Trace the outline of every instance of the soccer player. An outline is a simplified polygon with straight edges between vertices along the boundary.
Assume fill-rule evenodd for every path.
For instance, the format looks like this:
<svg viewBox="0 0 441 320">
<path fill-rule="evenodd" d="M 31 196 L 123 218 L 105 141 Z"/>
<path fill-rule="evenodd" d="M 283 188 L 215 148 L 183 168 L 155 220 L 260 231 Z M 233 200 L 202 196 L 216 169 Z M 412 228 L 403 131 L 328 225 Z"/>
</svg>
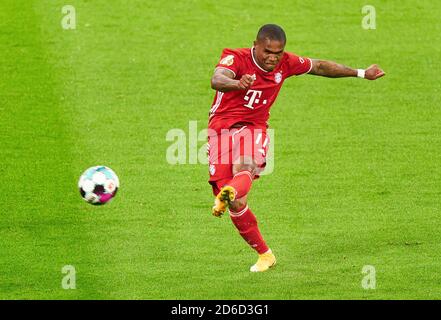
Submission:
<svg viewBox="0 0 441 320">
<path fill-rule="evenodd" d="M 269 111 L 277 96 L 285 79 L 292 76 L 307 74 L 333 78 L 344 77 L 357 77 L 374 80 L 386 75 L 375 63 L 366 69 L 355 69 L 330 61 L 302 57 L 284 50 L 286 43 L 286 34 L 280 26 L 271 24 L 260 27 L 253 48 L 225 49 L 211 79 L 211 86 L 216 92 L 209 115 L 208 144 L 210 182 L 215 198 L 215 204 L 212 210 L 213 215 L 219 217 L 228 210 L 233 223 L 243 238 L 258 254 L 258 261 L 250 268 L 250 272 L 263 272 L 276 264 L 276 258 L 264 240 L 259 230 L 256 218 L 248 206 L 247 197 L 253 182 L 265 168 L 265 159 L 269 145 L 269 140 L 266 132 L 268 127 Z"/>
</svg>

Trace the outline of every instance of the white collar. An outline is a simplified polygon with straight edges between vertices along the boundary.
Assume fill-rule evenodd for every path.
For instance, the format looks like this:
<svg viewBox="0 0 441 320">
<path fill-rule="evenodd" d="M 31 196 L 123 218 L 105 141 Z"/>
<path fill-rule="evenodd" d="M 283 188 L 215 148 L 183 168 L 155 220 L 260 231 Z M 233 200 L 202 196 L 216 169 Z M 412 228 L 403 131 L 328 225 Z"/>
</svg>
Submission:
<svg viewBox="0 0 441 320">
<path fill-rule="evenodd" d="M 268 71 L 259 66 L 254 57 L 254 45 L 251 49 L 251 53 L 252 59 L 254 63 L 258 68 L 264 72 L 268 73 L 269 72 L 271 71 Z"/>
</svg>

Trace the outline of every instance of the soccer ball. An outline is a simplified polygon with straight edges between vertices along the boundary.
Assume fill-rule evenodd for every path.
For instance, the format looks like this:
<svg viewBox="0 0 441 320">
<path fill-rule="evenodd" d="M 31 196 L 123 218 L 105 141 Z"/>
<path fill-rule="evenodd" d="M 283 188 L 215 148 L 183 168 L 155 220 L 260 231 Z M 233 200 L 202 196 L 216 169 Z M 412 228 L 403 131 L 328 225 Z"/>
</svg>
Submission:
<svg viewBox="0 0 441 320">
<path fill-rule="evenodd" d="M 82 197 L 85 201 L 93 205 L 101 205 L 105 204 L 111 200 L 116 194 L 118 190 L 119 186 L 119 180 L 117 176 L 112 169 L 104 166 L 96 166 L 88 169 L 82 174 L 79 180 L 78 185 L 79 190 Z"/>
</svg>

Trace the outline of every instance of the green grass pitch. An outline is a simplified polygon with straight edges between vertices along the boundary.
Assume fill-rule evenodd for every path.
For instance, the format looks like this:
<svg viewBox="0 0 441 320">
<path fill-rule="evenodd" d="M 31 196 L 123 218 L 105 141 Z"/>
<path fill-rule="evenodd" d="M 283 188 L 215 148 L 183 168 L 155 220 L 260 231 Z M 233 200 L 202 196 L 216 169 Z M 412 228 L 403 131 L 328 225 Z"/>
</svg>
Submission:
<svg viewBox="0 0 441 320">
<path fill-rule="evenodd" d="M 441 178 L 441 116 L 440 3 L 432 1 L 370 1 L 377 11 L 376 30 L 362 29 L 364 1 L 272 1 L 261 6 L 248 1 L 119 1 L 1 0 L 0 11 L 0 299 L 439 299 L 441 295 Z M 259 220 L 262 233 L 277 256 L 279 265 L 265 274 L 251 274 L 248 270 L 257 258 L 240 237 L 227 216 L 219 220 L 211 216 L 212 197 L 206 164 L 170 165 L 166 160 L 167 132 L 175 127 L 188 132 L 189 121 L 197 121 L 199 131 L 205 127 L 214 92 L 208 82 L 223 47 L 249 47 L 259 27 L 267 22 L 280 24 L 288 34 L 287 50 L 305 56 L 334 60 L 360 69 L 377 62 L 386 72 L 386 77 L 374 82 L 357 79 L 332 79 L 304 76 L 287 80 L 271 113 L 270 125 L 275 131 L 275 171 L 256 182 L 250 194 L 250 205 Z M 80 174 L 88 167 L 103 164 L 109 166 L 120 176 L 121 190 L 112 203 L 101 207 L 90 206 L 81 199 L 76 186 Z M 62 7 L 68 3 L 76 8 L 76 30 L 62 29 Z M 76 271 L 76 290 L 62 289 L 62 267 L 73 264 Z M 376 287 L 367 291 L 362 285 L 364 265 L 376 267 Z"/>
</svg>

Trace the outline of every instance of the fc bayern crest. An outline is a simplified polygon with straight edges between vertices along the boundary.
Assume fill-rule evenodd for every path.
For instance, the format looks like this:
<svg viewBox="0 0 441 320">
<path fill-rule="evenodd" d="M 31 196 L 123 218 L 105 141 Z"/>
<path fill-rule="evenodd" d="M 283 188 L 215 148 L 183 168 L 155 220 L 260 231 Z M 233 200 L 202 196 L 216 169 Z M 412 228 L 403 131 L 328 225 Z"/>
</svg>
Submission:
<svg viewBox="0 0 441 320">
<path fill-rule="evenodd" d="M 282 74 L 279 72 L 278 71 L 275 75 L 275 81 L 276 83 L 280 83 L 282 80 Z"/>
</svg>

